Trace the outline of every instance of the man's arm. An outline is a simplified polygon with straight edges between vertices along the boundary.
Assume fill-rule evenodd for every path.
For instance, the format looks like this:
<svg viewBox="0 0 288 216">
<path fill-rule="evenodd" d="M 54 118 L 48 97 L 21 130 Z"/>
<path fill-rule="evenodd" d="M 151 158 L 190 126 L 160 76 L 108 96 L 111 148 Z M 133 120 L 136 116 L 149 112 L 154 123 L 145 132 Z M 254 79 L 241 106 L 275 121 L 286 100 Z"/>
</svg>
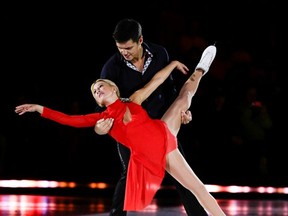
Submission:
<svg viewBox="0 0 288 216">
<path fill-rule="evenodd" d="M 97 121 L 94 127 L 94 131 L 99 135 L 103 135 L 108 134 L 108 133 L 110 130 L 113 124 L 114 120 L 113 118 L 108 118 L 106 119 L 101 119 Z"/>
</svg>

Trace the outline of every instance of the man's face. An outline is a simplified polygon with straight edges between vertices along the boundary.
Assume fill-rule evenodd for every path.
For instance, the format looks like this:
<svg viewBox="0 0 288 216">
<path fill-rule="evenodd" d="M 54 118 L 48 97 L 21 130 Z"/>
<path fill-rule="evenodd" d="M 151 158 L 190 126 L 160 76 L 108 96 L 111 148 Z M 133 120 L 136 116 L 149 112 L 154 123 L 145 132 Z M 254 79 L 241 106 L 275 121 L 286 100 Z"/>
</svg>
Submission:
<svg viewBox="0 0 288 216">
<path fill-rule="evenodd" d="M 141 44 L 140 40 L 137 42 L 133 42 L 131 39 L 126 42 L 122 43 L 120 43 L 116 42 L 116 45 L 121 55 L 128 61 L 133 62 L 134 59 L 138 59 L 141 51 Z"/>
</svg>

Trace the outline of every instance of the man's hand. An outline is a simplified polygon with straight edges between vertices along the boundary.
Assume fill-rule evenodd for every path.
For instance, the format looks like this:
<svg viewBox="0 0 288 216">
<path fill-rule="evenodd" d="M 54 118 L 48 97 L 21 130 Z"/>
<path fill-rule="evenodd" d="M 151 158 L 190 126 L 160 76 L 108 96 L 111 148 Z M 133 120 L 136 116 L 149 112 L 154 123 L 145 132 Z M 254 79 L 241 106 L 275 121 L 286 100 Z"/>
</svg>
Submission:
<svg viewBox="0 0 288 216">
<path fill-rule="evenodd" d="M 184 124 L 188 124 L 191 120 L 192 122 L 192 114 L 190 110 L 185 110 L 187 111 L 182 111 L 181 114 L 181 123 Z"/>
<path fill-rule="evenodd" d="M 114 120 L 113 118 L 109 118 L 105 119 L 101 119 L 97 121 L 95 125 L 94 130 L 98 135 L 103 135 L 107 134 L 110 130 L 113 124 Z"/>
</svg>

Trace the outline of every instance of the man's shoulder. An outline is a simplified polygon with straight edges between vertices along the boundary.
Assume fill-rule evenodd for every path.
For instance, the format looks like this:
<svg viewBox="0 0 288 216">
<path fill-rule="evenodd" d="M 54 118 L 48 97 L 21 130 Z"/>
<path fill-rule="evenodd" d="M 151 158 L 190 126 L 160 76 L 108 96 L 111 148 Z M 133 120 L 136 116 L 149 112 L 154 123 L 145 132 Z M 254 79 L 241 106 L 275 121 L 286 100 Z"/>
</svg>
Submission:
<svg viewBox="0 0 288 216">
<path fill-rule="evenodd" d="M 121 62 L 122 58 L 121 54 L 119 52 L 115 52 L 115 53 L 111 55 L 105 63 L 106 64 L 110 62 Z"/>
<path fill-rule="evenodd" d="M 112 79 L 112 77 L 110 76 L 117 74 L 119 70 L 121 70 L 123 62 L 124 62 L 121 58 L 122 56 L 118 53 L 114 53 L 113 55 L 109 57 L 109 58 L 104 64 L 101 70 L 100 75 L 101 78 L 108 78 Z"/>
<path fill-rule="evenodd" d="M 149 50 L 149 51 L 153 52 L 158 51 L 167 52 L 166 48 L 162 45 L 148 41 L 144 41 L 146 42 L 143 42 L 143 46 Z"/>
<path fill-rule="evenodd" d="M 165 47 L 161 45 L 155 43 L 149 42 L 145 42 L 144 44 L 143 42 L 143 47 L 147 49 L 148 51 L 152 53 L 154 61 L 154 63 L 157 62 L 163 62 L 165 65 L 162 66 L 164 66 L 169 62 L 169 55 Z"/>
<path fill-rule="evenodd" d="M 117 66 L 121 63 L 123 62 L 122 56 L 118 53 L 120 52 L 117 52 L 115 53 L 109 57 L 107 61 L 104 63 L 104 67 L 107 66 L 111 67 L 112 66 Z"/>
</svg>

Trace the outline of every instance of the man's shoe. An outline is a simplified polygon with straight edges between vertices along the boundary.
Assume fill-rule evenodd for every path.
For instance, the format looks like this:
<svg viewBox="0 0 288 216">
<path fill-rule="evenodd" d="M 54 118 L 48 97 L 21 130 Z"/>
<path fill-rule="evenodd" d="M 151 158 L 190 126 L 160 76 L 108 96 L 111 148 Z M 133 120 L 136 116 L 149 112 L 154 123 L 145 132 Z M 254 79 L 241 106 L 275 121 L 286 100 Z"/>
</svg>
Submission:
<svg viewBox="0 0 288 216">
<path fill-rule="evenodd" d="M 201 58 L 195 69 L 200 69 L 204 70 L 203 75 L 205 75 L 208 71 L 216 55 L 216 47 L 213 45 L 211 45 L 207 47 L 202 54 Z"/>
</svg>

